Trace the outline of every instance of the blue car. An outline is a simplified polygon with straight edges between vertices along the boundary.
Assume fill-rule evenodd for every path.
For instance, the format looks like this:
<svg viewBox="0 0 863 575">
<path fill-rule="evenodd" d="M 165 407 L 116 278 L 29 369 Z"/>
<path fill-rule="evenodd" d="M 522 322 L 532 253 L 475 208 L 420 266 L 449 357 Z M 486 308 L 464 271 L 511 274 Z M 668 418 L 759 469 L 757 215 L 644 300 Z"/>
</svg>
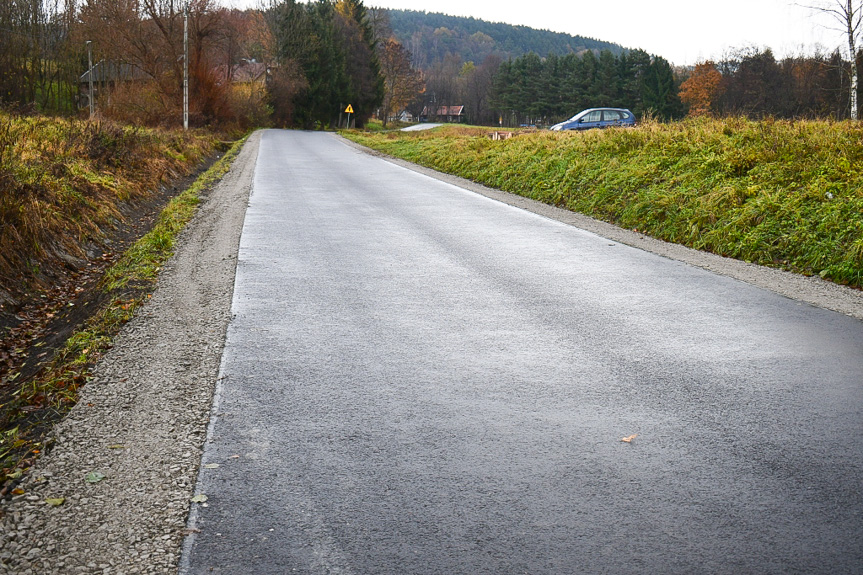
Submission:
<svg viewBox="0 0 863 575">
<path fill-rule="evenodd" d="M 633 126 L 636 124 L 635 117 L 630 110 L 617 108 L 593 108 L 582 111 L 568 120 L 554 125 L 550 129 L 554 131 L 569 130 L 584 130 L 594 128 L 604 128 L 614 126 Z"/>
</svg>

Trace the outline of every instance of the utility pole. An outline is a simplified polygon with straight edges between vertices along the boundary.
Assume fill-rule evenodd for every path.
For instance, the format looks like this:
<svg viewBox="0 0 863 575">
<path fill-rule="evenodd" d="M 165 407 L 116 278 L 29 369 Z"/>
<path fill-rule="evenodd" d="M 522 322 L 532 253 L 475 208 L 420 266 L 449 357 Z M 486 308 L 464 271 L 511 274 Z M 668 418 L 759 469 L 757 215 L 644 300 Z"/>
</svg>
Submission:
<svg viewBox="0 0 863 575">
<path fill-rule="evenodd" d="M 189 3 L 187 0 L 184 4 L 184 67 L 183 90 L 184 101 L 183 104 L 183 124 L 184 130 L 188 130 L 189 110 L 188 77 L 188 60 L 189 56 L 188 51 L 188 13 Z"/>
<path fill-rule="evenodd" d="M 92 42 L 88 40 L 86 44 L 88 51 L 88 67 L 89 91 L 88 95 L 89 107 L 89 115 L 91 122 L 94 116 L 94 95 L 93 74 L 92 51 Z"/>
</svg>

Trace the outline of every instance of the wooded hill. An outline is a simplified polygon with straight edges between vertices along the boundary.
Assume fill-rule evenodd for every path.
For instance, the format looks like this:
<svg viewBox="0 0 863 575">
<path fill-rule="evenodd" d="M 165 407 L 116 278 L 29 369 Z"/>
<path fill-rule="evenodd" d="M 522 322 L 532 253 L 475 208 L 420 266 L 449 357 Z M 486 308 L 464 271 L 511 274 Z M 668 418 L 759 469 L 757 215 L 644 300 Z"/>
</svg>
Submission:
<svg viewBox="0 0 863 575">
<path fill-rule="evenodd" d="M 607 50 L 616 55 L 623 53 L 625 48 L 616 44 L 590 38 L 502 23 L 490 22 L 470 17 L 460 17 L 421 11 L 388 9 L 389 22 L 395 37 L 410 50 L 414 66 L 421 69 L 426 69 L 444 60 L 447 54 L 457 54 L 465 61 L 472 61 L 478 64 L 491 54 L 495 54 L 504 59 L 518 57 L 531 52 L 544 56 L 551 54 L 562 56 L 572 53 L 578 54 L 589 50 L 597 52 Z"/>
</svg>

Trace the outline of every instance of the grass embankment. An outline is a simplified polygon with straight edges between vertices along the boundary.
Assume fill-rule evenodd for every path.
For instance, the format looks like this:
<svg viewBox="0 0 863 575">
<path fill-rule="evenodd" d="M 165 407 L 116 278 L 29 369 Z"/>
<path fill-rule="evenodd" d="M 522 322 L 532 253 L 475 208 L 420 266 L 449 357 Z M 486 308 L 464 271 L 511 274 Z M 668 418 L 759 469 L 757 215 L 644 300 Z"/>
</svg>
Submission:
<svg viewBox="0 0 863 575">
<path fill-rule="evenodd" d="M 170 201 L 151 230 L 127 250 L 120 259 L 107 270 L 99 286 L 102 291 L 114 296 L 77 331 L 73 334 L 36 381 L 21 389 L 19 395 L 23 403 L 30 405 L 39 400 L 60 410 L 75 404 L 78 386 L 89 378 L 89 368 L 101 352 L 109 348 L 112 340 L 123 324 L 133 317 L 136 309 L 149 297 L 162 266 L 173 253 L 173 247 L 177 236 L 195 213 L 201 192 L 216 184 L 227 171 L 246 139 L 235 143 L 224 156 L 196 180 L 192 185 Z"/>
<path fill-rule="evenodd" d="M 16 385 L 14 392 L 3 397 L 0 406 L 0 488 L 4 481 L 17 479 L 43 449 L 44 434 L 49 425 L 61 417 L 77 402 L 79 388 L 90 378 L 90 368 L 104 350 L 110 348 L 113 337 L 149 296 L 161 267 L 171 255 L 176 236 L 193 216 L 201 192 L 215 184 L 229 168 L 244 140 L 240 140 L 191 186 L 170 201 L 151 230 L 133 245 L 107 271 L 98 285 L 100 306 L 66 341 L 37 374 L 24 382 L 14 382 L 15 373 L 6 374 L 4 386 Z M 42 198 L 38 192 L 19 206 L 20 221 L 51 226 L 58 238 L 51 238 L 50 234 L 31 233 L 29 237 L 48 240 L 66 250 L 81 252 L 85 242 L 101 234 L 104 227 L 120 217 L 119 205 L 134 198 L 130 194 L 147 195 L 146 184 L 158 185 L 171 171 L 178 175 L 188 173 L 216 145 L 213 136 L 147 131 L 112 126 L 107 128 L 97 125 L 83 125 L 83 137 L 107 138 L 115 158 L 126 158 L 106 165 L 98 158 L 78 158 L 70 142 L 55 144 L 69 163 L 65 181 L 60 175 L 42 179 Z M 8 258 L 3 261 L 5 273 L 14 273 Z M 32 262 L 41 251 L 35 246 L 31 253 Z M 34 122 L 43 126 L 54 122 L 43 119 Z M 90 181 L 98 175 L 104 188 Z M 60 130 L 73 130 L 70 126 L 60 122 Z M 46 205 L 48 199 L 66 207 Z M 24 196 L 29 190 L 24 187 L 16 193 Z M 40 218 L 43 213 L 53 214 L 51 218 Z M 29 214 L 26 210 L 37 210 L 37 214 Z M 54 214 L 62 208 L 66 213 Z M 96 174 L 96 164 L 102 169 Z"/>
<path fill-rule="evenodd" d="M 88 122 L 41 117 L 19 117 L 0 111 L 0 260 L 0 289 L 13 297 L 38 285 L 53 282 L 51 266 L 86 259 L 87 248 L 100 242 L 108 230 L 123 222 L 122 205 L 146 199 L 162 183 L 188 174 L 213 152 L 216 142 L 211 134 L 155 130 L 121 126 L 108 122 Z"/>
<path fill-rule="evenodd" d="M 448 173 L 585 214 L 671 242 L 733 258 L 810 274 L 859 288 L 863 286 L 863 124 L 852 123 L 727 120 L 700 119 L 668 124 L 648 122 L 636 128 L 577 133 L 531 132 L 503 141 L 491 141 L 482 128 L 447 127 L 430 131 L 377 134 L 345 133 L 347 137 L 370 148 Z"/>
</svg>

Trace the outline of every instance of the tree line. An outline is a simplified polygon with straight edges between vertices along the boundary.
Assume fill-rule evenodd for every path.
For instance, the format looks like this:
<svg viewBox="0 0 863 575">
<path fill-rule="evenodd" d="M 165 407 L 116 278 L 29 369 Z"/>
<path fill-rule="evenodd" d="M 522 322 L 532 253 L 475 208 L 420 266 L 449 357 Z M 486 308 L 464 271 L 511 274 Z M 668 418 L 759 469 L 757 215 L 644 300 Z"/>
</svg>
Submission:
<svg viewBox="0 0 863 575">
<path fill-rule="evenodd" d="M 851 117 L 851 80 L 852 64 L 844 60 L 838 49 L 829 55 L 818 53 L 808 56 L 787 57 L 778 62 L 770 49 L 744 49 L 736 52 L 719 61 L 708 61 L 698 64 L 680 84 L 680 96 L 691 115 L 742 116 L 757 118 L 815 119 L 820 118 L 847 119 Z M 858 54 L 854 69 L 860 66 L 862 54 Z"/>
<path fill-rule="evenodd" d="M 776 59 L 770 49 L 742 49 L 716 61 L 703 62 L 691 69 L 674 68 L 664 59 L 641 50 L 605 49 L 598 41 L 478 21 L 417 12 L 367 9 L 361 0 L 272 0 L 257 10 L 229 10 L 210 0 L 0 0 L 0 104 L 39 112 L 86 115 L 81 78 L 93 58 L 99 115 L 133 123 L 177 125 L 182 117 L 184 66 L 184 31 L 188 25 L 191 124 L 246 127 L 268 125 L 316 128 L 345 125 L 347 104 L 353 107 L 352 121 L 360 128 L 375 115 L 385 123 L 405 109 L 417 117 L 424 108 L 463 105 L 469 123 L 490 125 L 551 124 L 590 106 L 628 107 L 637 115 L 671 119 L 700 114 L 787 118 L 850 118 L 854 79 L 861 57 L 853 65 L 839 52 Z M 544 58 L 535 50 L 513 57 L 500 47 L 524 48 L 526 42 L 558 42 Z M 407 40 L 398 39 L 413 28 Z"/>
<path fill-rule="evenodd" d="M 489 22 L 475 18 L 454 16 L 410 10 L 387 10 L 394 36 L 407 47 L 416 66 L 424 70 L 442 62 L 451 54 L 458 54 L 464 62 L 474 62 L 477 66 L 492 54 L 501 59 L 515 58 L 531 52 L 544 55 L 553 53 L 561 56 L 571 53 L 580 53 L 586 50 L 597 52 L 608 50 L 615 54 L 621 54 L 625 48 L 616 44 L 595 39 L 497 22 Z"/>
<path fill-rule="evenodd" d="M 553 54 L 541 59 L 535 52 L 502 63 L 494 78 L 492 90 L 489 96 L 491 105 L 508 124 L 545 124 L 554 123 L 584 109 L 592 107 L 629 107 L 638 117 L 648 114 L 664 119 L 680 118 L 686 113 L 678 95 L 678 81 L 669 63 L 661 57 L 649 55 L 642 50 L 634 50 L 616 55 L 609 51 L 602 51 L 598 56 L 589 50 L 581 55 L 569 54 L 561 57 Z"/>
<path fill-rule="evenodd" d="M 218 6 L 214 0 L 191 0 L 187 3 L 174 0 L 0 0 L 0 103 L 22 111 L 72 115 L 88 108 L 89 86 L 82 79 L 88 71 L 98 97 L 100 115 L 128 122 L 154 124 L 179 122 L 182 114 L 184 64 L 184 29 L 188 28 L 189 44 L 188 68 L 193 120 L 197 125 L 236 121 L 240 115 L 257 122 L 261 114 L 247 110 L 248 104 L 229 90 L 232 73 L 242 58 L 253 58 L 255 50 L 260 55 L 266 34 L 260 12 L 229 10 Z M 261 104 L 255 100 L 251 107 Z"/>
<path fill-rule="evenodd" d="M 272 1 L 261 10 L 230 10 L 219 5 L 216 0 L 83 0 L 0 0 L 0 103 L 25 111 L 73 115 L 87 113 L 81 95 L 93 96 L 82 79 L 87 71 L 95 82 L 99 115 L 132 123 L 176 125 L 182 116 L 184 78 L 188 67 L 191 124 L 196 125 L 277 125 L 310 127 L 336 125 L 340 110 L 350 103 L 356 111 L 355 120 L 360 126 L 384 103 L 385 75 L 381 68 L 381 54 L 388 49 L 399 57 L 407 56 L 380 39 L 361 0 Z M 404 95 L 388 101 L 401 106 Z M 186 37 L 188 41 L 188 62 L 184 62 Z M 404 70 L 400 62 L 393 69 Z"/>
<path fill-rule="evenodd" d="M 360 0 L 318 0 L 307 3 L 286 0 L 272 6 L 268 12 L 276 47 L 276 66 L 281 90 L 271 95 L 271 103 L 279 123 L 286 125 L 298 125 L 308 128 L 338 124 L 339 114 L 350 104 L 354 112 L 357 127 L 362 127 L 384 99 L 384 81 L 377 52 L 378 40 L 367 10 Z"/>
<path fill-rule="evenodd" d="M 72 101 L 74 94 L 75 80 L 80 72 L 83 46 L 73 46 L 68 40 L 72 17 L 64 2 L 36 0 L 24 1 L 0 0 L 0 78 L 0 102 L 21 104 L 68 113 L 74 112 Z"/>
<path fill-rule="evenodd" d="M 482 123 L 494 123 L 495 117 L 508 125 L 555 123 L 583 109 L 594 107 L 622 107 L 631 109 L 639 118 L 647 115 L 663 120 L 680 118 L 686 115 L 741 116 L 752 118 L 802 119 L 831 118 L 839 120 L 852 118 L 852 74 L 863 62 L 863 52 L 858 53 L 857 61 L 853 64 L 844 60 L 838 49 L 829 55 L 817 52 L 813 55 L 787 57 L 778 61 L 770 49 L 748 49 L 736 50 L 719 61 L 702 62 L 691 69 L 674 68 L 661 57 L 649 55 L 641 50 L 633 50 L 616 55 L 605 50 L 597 56 L 592 52 L 562 56 L 551 54 L 543 59 L 533 52 L 501 63 L 485 96 L 487 113 Z"/>
</svg>

